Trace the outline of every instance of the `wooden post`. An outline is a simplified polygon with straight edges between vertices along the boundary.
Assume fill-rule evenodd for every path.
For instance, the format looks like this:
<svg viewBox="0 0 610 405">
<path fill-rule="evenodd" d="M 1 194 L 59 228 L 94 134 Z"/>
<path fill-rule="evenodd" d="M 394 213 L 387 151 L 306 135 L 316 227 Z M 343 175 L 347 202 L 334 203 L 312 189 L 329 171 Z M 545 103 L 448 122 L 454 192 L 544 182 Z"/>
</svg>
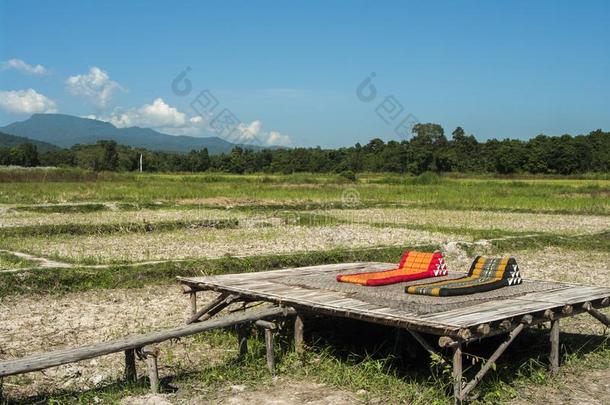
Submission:
<svg viewBox="0 0 610 405">
<path fill-rule="evenodd" d="M 159 354 L 159 350 L 160 349 L 148 346 L 142 347 L 142 353 L 144 354 L 148 372 L 150 383 L 150 388 L 152 393 L 158 393 L 160 390 L 159 378 L 158 373 L 157 358 Z"/>
<path fill-rule="evenodd" d="M 264 329 L 265 334 L 266 356 L 267 366 L 271 374 L 274 374 L 275 370 L 274 346 L 274 339 L 273 330 L 269 328 Z"/>
<path fill-rule="evenodd" d="M 194 316 L 197 312 L 197 295 L 196 291 L 192 291 L 189 293 L 191 312 L 191 316 Z"/>
<path fill-rule="evenodd" d="M 238 348 L 238 359 L 242 360 L 246 357 L 248 350 L 247 344 L 249 332 L 249 325 L 237 325 Z"/>
<path fill-rule="evenodd" d="M 264 329 L 265 338 L 266 354 L 267 365 L 270 372 L 274 374 L 275 369 L 274 346 L 274 337 L 273 332 L 276 328 L 276 325 L 272 322 L 267 321 L 263 320 L 258 320 L 254 324 Z"/>
<path fill-rule="evenodd" d="M 454 405 L 462 405 L 462 351 L 461 344 L 458 344 L 453 347 L 453 383 Z"/>
<path fill-rule="evenodd" d="M 127 383 L 133 383 L 137 381 L 137 373 L 135 361 L 135 349 L 129 349 L 124 351 L 125 355 L 125 365 L 124 378 Z"/>
<path fill-rule="evenodd" d="M 394 343 L 392 351 L 393 355 L 399 360 L 400 364 L 403 364 L 403 349 L 402 351 L 403 345 L 403 332 L 402 328 L 397 327 L 395 330 Z"/>
<path fill-rule="evenodd" d="M 295 351 L 298 357 L 302 359 L 304 355 L 304 322 L 302 313 L 297 313 L 294 324 L 294 341 Z"/>
<path fill-rule="evenodd" d="M 549 356 L 550 370 L 552 374 L 557 373 L 559 368 L 559 340 L 560 330 L 559 319 L 551 321 L 550 338 L 551 347 Z"/>
</svg>

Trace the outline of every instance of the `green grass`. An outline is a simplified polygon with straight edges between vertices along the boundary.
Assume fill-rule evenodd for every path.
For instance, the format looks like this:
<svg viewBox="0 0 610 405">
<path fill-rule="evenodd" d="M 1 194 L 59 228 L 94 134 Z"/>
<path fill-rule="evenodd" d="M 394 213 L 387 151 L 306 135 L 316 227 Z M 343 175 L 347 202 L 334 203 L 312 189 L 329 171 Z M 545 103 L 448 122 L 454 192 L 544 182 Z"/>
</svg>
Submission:
<svg viewBox="0 0 610 405">
<path fill-rule="evenodd" d="M 79 181 L 45 181 L 38 178 L 33 181 L 0 182 L 0 203 L 11 204 L 44 204 L 64 202 L 116 202 L 149 204 L 156 201 L 166 202 L 220 198 L 268 203 L 287 203 L 322 202 L 340 204 L 345 191 L 354 189 L 364 205 L 381 204 L 400 204 L 413 206 L 450 209 L 481 209 L 532 212 L 549 212 L 603 214 L 610 214 L 610 205 L 607 198 L 610 191 L 610 181 L 604 179 L 596 180 L 574 179 L 520 179 L 458 178 L 442 177 L 437 181 L 417 181 L 415 177 L 377 174 L 360 175 L 357 183 L 347 182 L 337 175 L 304 174 L 292 175 L 242 175 L 209 174 L 199 175 L 175 174 L 126 174 L 100 175 L 93 180 L 84 177 Z"/>
<path fill-rule="evenodd" d="M 226 257 L 218 259 L 204 259 L 133 266 L 118 265 L 105 268 L 67 268 L 23 271 L 18 273 L 0 273 L 0 297 L 21 294 L 52 294 L 99 289 L 136 288 L 145 285 L 156 285 L 174 282 L 177 276 L 197 276 L 261 271 L 273 269 L 335 263 L 365 261 L 379 261 L 394 262 L 401 256 L 404 246 L 374 249 L 344 250 L 333 250 L 310 252 L 298 254 L 258 256 L 243 258 Z M 439 248 L 434 246 L 418 246 L 419 249 L 434 249 Z"/>
<path fill-rule="evenodd" d="M 0 269 L 16 269 L 21 268 L 36 267 L 37 263 L 29 260 L 23 259 L 10 253 L 6 252 L 0 251 Z"/>
<path fill-rule="evenodd" d="M 43 213 L 62 213 L 66 214 L 73 213 L 87 213 L 108 210 L 110 209 L 107 205 L 98 203 L 87 203 L 83 204 L 40 205 L 19 206 L 11 209 L 17 211 L 21 211 Z"/>
<path fill-rule="evenodd" d="M 290 322 L 281 323 L 275 346 L 277 373 L 286 382 L 310 381 L 324 384 L 332 389 L 350 392 L 356 398 L 363 402 L 403 404 L 442 405 L 451 402 L 451 375 L 448 367 L 441 367 L 422 353 L 406 362 L 400 361 L 401 352 L 394 352 L 391 336 L 395 333 L 393 328 L 370 325 L 348 320 L 318 321 L 308 318 L 307 350 L 302 361 L 294 353 L 290 337 L 292 332 Z M 558 375 L 552 377 L 547 370 L 546 352 L 548 348 L 547 330 L 527 330 L 513 344 L 475 390 L 473 404 L 496 404 L 505 403 L 516 396 L 520 388 L 529 386 L 548 387 L 560 386 L 585 370 L 610 368 L 610 348 L 608 340 L 601 337 L 592 338 L 574 334 L 562 335 L 562 367 Z M 246 357 L 240 360 L 236 358 L 236 338 L 231 330 L 220 330 L 196 336 L 189 344 L 207 344 L 223 355 L 217 360 L 203 359 L 201 368 L 195 371 L 184 368 L 167 347 L 162 354 L 159 364 L 171 370 L 171 385 L 178 387 L 177 398 L 193 398 L 199 391 L 209 401 L 215 402 L 229 393 L 228 387 L 232 385 L 245 385 L 248 391 L 265 390 L 273 397 L 272 378 L 266 368 L 262 333 L 255 330 L 248 343 L 249 351 Z M 64 390 L 40 393 L 34 398 L 7 398 L 9 404 L 16 403 L 80 404 L 93 402 L 96 398 L 107 403 L 117 403 L 126 396 L 148 394 L 147 380 L 143 378 L 133 385 L 118 381 L 109 381 L 103 386 L 83 391 Z M 501 340 L 491 338 L 484 344 L 467 348 L 464 365 L 466 378 L 472 378 L 481 364 L 481 359 L 487 357 Z M 404 344 L 416 344 L 410 341 Z"/>
<path fill-rule="evenodd" d="M 181 229 L 203 228 L 226 229 L 238 228 L 239 219 L 218 219 L 216 220 L 189 220 L 157 221 L 152 223 L 142 222 L 137 223 L 133 222 L 110 224 L 71 224 L 69 223 L 63 224 L 20 226 L 0 228 L 0 237 L 7 238 L 41 237 L 42 236 L 47 237 L 57 235 L 71 235 L 75 236 L 92 235 L 103 235 L 114 234 L 155 232 L 169 231 Z"/>
</svg>

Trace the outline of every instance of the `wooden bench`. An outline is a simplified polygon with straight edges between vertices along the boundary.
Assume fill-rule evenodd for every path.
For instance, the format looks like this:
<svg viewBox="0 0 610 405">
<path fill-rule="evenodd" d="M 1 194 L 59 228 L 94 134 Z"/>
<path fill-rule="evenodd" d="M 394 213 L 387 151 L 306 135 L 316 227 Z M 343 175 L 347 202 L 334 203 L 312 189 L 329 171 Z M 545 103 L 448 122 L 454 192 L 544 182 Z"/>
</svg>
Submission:
<svg viewBox="0 0 610 405">
<path fill-rule="evenodd" d="M 136 354 L 146 360 L 152 391 L 158 392 L 159 384 L 157 366 L 157 358 L 159 351 L 150 345 L 215 329 L 237 326 L 276 317 L 285 317 L 296 313 L 293 308 L 272 307 L 258 310 L 254 310 L 236 315 L 229 315 L 222 318 L 209 320 L 145 334 L 134 335 L 112 341 L 35 355 L 23 358 L 0 362 L 0 378 L 13 375 L 28 373 L 123 351 L 125 355 L 125 380 L 133 383 L 137 378 L 135 362 Z M 271 322 L 263 322 L 260 326 L 271 328 Z"/>
</svg>

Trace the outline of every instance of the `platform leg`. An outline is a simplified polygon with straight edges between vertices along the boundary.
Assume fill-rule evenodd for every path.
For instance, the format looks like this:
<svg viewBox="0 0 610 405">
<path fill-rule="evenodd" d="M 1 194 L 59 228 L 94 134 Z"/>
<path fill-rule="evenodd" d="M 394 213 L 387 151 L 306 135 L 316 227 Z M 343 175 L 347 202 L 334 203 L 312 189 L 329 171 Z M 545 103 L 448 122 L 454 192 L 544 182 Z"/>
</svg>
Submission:
<svg viewBox="0 0 610 405">
<path fill-rule="evenodd" d="M 133 383 L 137 381 L 137 374 L 135 360 L 135 349 L 129 349 L 125 351 L 125 365 L 124 378 L 127 383 Z"/>
<path fill-rule="evenodd" d="M 303 315 L 298 312 L 295 318 L 294 329 L 294 341 L 295 351 L 298 357 L 302 359 L 304 355 L 304 324 Z"/>
<path fill-rule="evenodd" d="M 190 302 L 191 314 L 193 317 L 197 312 L 197 293 L 194 291 L 193 291 L 189 293 Z"/>
<path fill-rule="evenodd" d="M 454 405 L 462 405 L 462 377 L 463 373 L 462 368 L 462 351 L 461 344 L 458 343 L 453 349 L 453 385 Z"/>
<path fill-rule="evenodd" d="M 249 334 L 249 327 L 246 325 L 237 325 L 238 348 L 239 352 L 238 357 L 241 361 L 246 357 L 248 350 L 248 345 L 247 345 Z"/>
<path fill-rule="evenodd" d="M 152 393 L 160 393 L 160 384 L 159 380 L 157 359 L 160 353 L 159 349 L 151 346 L 146 346 L 142 348 L 142 354 L 144 355 L 150 382 L 150 389 Z"/>
<path fill-rule="evenodd" d="M 559 320 L 551 321 L 550 338 L 550 342 L 551 346 L 549 355 L 550 371 L 553 374 L 557 373 L 559 368 L 559 343 L 560 327 Z"/>
<path fill-rule="evenodd" d="M 271 374 L 274 374 L 275 370 L 274 346 L 274 339 L 273 330 L 268 328 L 264 329 L 265 338 L 266 354 L 267 366 Z"/>
<path fill-rule="evenodd" d="M 398 359 L 400 365 L 404 364 L 403 348 L 404 346 L 404 332 L 402 328 L 395 328 L 394 344 L 392 350 L 393 355 Z M 411 354 L 411 345 L 407 345 L 407 349 Z"/>
</svg>

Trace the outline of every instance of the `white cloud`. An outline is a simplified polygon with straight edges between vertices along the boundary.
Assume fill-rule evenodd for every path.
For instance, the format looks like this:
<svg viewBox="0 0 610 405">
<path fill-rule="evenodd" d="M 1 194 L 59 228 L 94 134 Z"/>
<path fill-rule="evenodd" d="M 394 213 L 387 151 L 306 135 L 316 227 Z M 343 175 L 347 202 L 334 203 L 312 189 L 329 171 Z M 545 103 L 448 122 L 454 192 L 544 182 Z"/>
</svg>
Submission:
<svg viewBox="0 0 610 405">
<path fill-rule="evenodd" d="M 262 122 L 259 120 L 255 120 L 248 124 L 240 123 L 237 128 L 237 135 L 232 137 L 234 139 L 228 139 L 234 143 L 257 144 L 264 146 L 288 146 L 292 144 L 291 138 L 287 135 L 282 134 L 277 131 L 272 131 L 266 132 L 262 131 Z"/>
<path fill-rule="evenodd" d="M 137 108 L 127 109 L 115 109 L 109 116 L 100 116 L 90 115 L 85 117 L 109 122 L 120 128 L 136 126 L 151 128 L 171 135 L 206 136 L 214 135 L 214 129 L 209 126 L 213 116 L 203 116 L 197 115 L 190 117 L 176 108 L 169 105 L 161 98 L 157 98 L 151 103 Z M 267 146 L 277 145 L 282 146 L 292 145 L 292 138 L 277 131 L 266 132 L 262 130 L 263 123 L 259 120 L 255 120 L 248 124 L 240 123 L 232 133 L 225 139 L 231 142 Z"/>
<path fill-rule="evenodd" d="M 276 131 L 270 131 L 268 134 L 266 141 L 268 145 L 288 146 L 292 144 L 292 142 L 291 138 L 287 135 L 281 134 L 280 132 Z"/>
<path fill-rule="evenodd" d="M 118 90 L 125 90 L 116 82 L 111 80 L 108 73 L 97 67 L 91 67 L 88 74 L 78 75 L 69 77 L 66 81 L 67 88 L 71 94 L 84 97 L 88 99 L 99 107 L 105 107 L 111 99 L 114 92 Z"/>
<path fill-rule="evenodd" d="M 0 91 L 0 107 L 10 113 L 17 114 L 50 113 L 57 112 L 57 107 L 54 101 L 39 93 L 32 89 L 28 89 L 26 90 Z"/>
<path fill-rule="evenodd" d="M 164 130 L 185 128 L 200 123 L 195 119 L 201 117 L 195 117 L 187 119 L 186 114 L 181 112 L 167 104 L 162 98 L 157 98 L 150 104 L 146 104 L 138 108 L 130 109 L 126 110 L 116 109 L 108 116 L 103 117 L 89 116 L 98 119 L 109 122 L 118 127 L 122 128 L 135 126 L 152 128 Z"/>
<path fill-rule="evenodd" d="M 11 59 L 7 61 L 1 63 L 4 70 L 13 69 L 27 74 L 39 76 L 45 75 L 49 73 L 47 69 L 43 66 L 39 64 L 35 65 L 31 65 L 20 59 Z"/>
</svg>

